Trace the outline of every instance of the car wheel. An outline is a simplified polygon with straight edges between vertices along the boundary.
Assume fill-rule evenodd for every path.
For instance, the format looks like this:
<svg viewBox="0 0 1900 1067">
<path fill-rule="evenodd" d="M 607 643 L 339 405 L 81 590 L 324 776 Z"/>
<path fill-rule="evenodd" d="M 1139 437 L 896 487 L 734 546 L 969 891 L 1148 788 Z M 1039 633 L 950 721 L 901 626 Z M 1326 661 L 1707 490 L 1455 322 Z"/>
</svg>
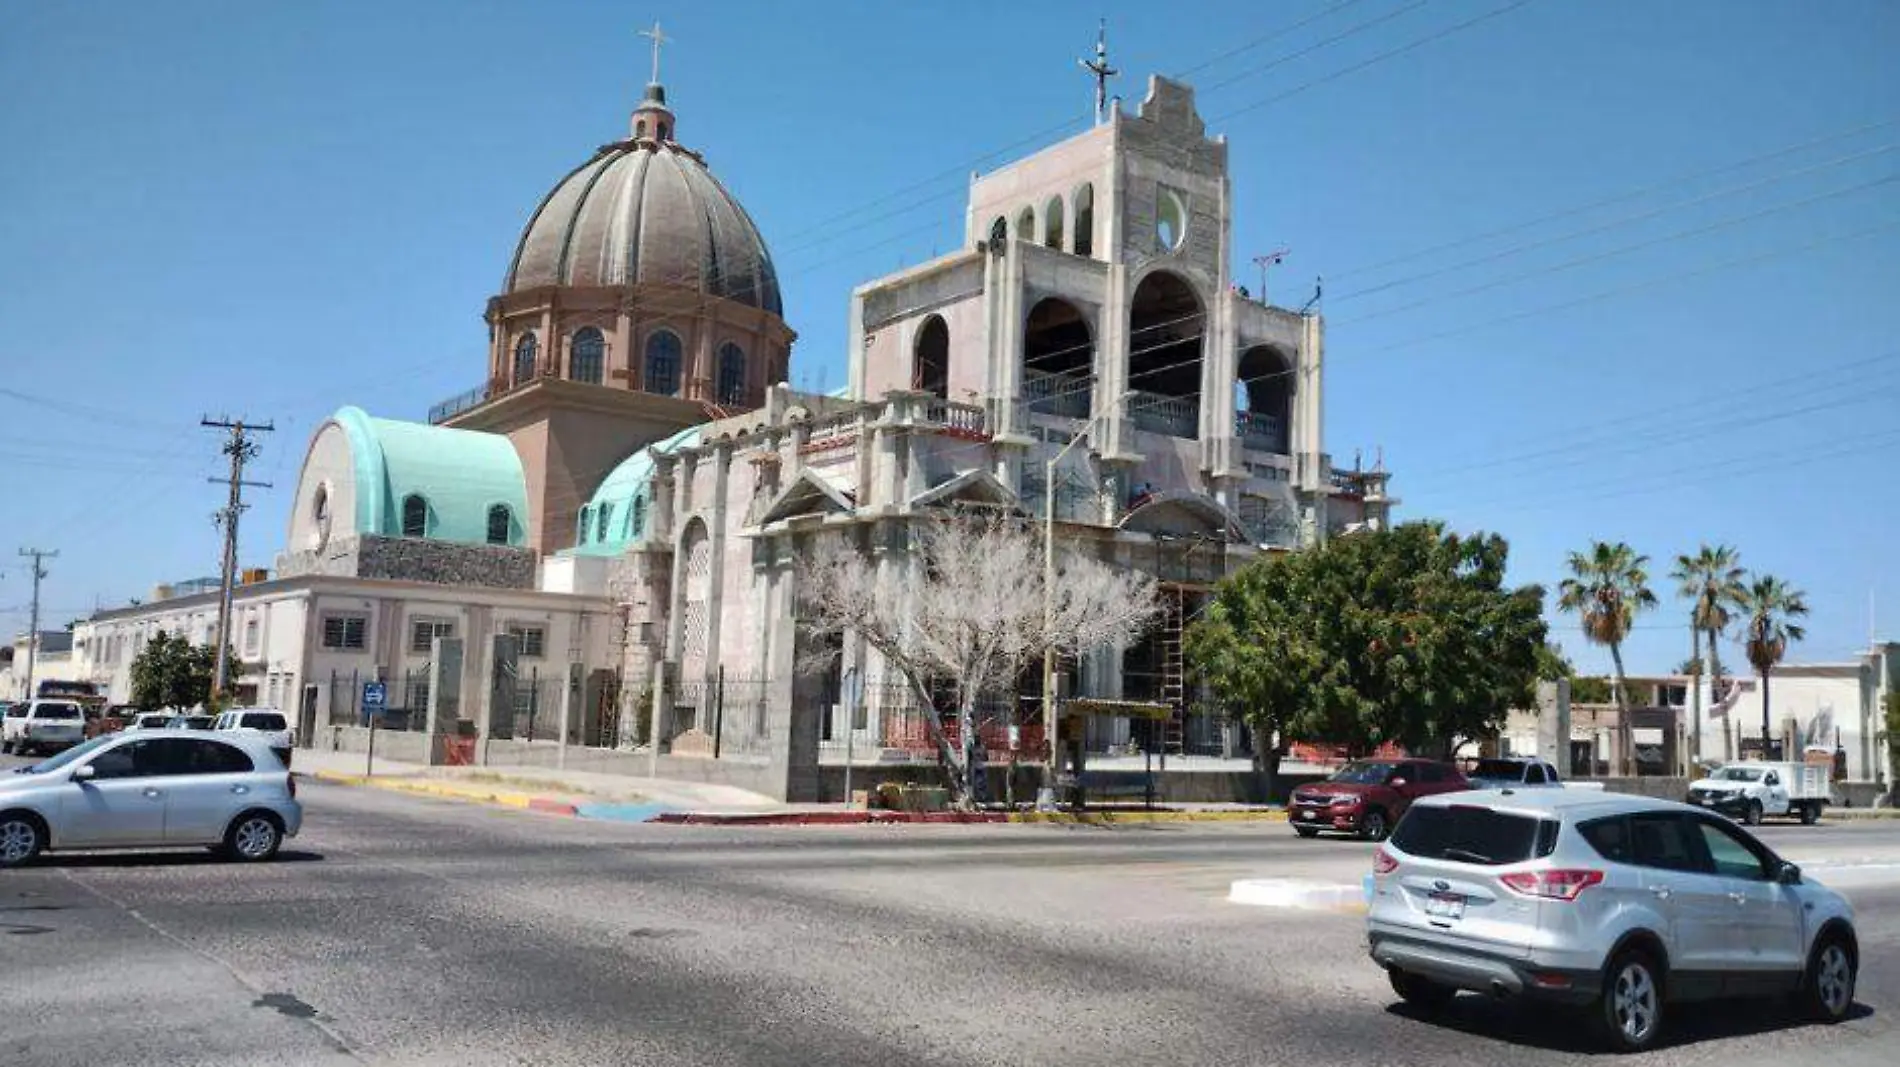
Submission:
<svg viewBox="0 0 1900 1067">
<path fill-rule="evenodd" d="M 1384 812 L 1378 809 L 1373 809 L 1363 816 L 1360 829 L 1360 836 L 1369 841 L 1379 842 L 1384 840 L 1389 832 L 1389 825 Z"/>
<path fill-rule="evenodd" d="M 1801 993 L 1802 1006 L 1806 1014 L 1819 1021 L 1833 1023 L 1841 1021 L 1853 1005 L 1857 973 L 1857 959 L 1846 938 L 1831 932 L 1818 941 L 1811 955 Z"/>
<path fill-rule="evenodd" d="M 1763 810 L 1760 802 L 1750 800 L 1744 812 L 1744 822 L 1750 826 L 1759 826 L 1763 819 Z"/>
<path fill-rule="evenodd" d="M 227 832 L 222 848 L 226 855 L 244 862 L 259 862 L 270 859 L 277 853 L 282 841 L 282 829 L 274 816 L 261 812 L 248 812 L 232 822 Z"/>
<path fill-rule="evenodd" d="M 45 846 L 45 835 L 41 824 L 31 816 L 20 812 L 12 812 L 0 816 L 0 868 L 16 867 L 31 862 Z"/>
<path fill-rule="evenodd" d="M 1653 1045 L 1662 1028 L 1664 997 L 1659 971 L 1650 956 L 1639 950 L 1626 950 L 1616 956 L 1607 969 L 1599 1006 L 1600 1024 L 1611 1047 L 1618 1052 L 1639 1052 Z"/>
<path fill-rule="evenodd" d="M 1802 825 L 1814 825 L 1820 817 L 1820 806 L 1815 804 L 1804 805 L 1800 814 Z"/>
<path fill-rule="evenodd" d="M 1393 969 L 1388 972 L 1390 983 L 1393 990 L 1404 1002 L 1431 1013 L 1440 1011 L 1449 1006 L 1457 993 L 1453 988 L 1425 978 L 1399 970 Z"/>
<path fill-rule="evenodd" d="M 1318 833 L 1317 829 L 1312 827 L 1295 825 L 1294 829 L 1298 836 L 1302 838 L 1309 839 L 1316 837 Z"/>
</svg>

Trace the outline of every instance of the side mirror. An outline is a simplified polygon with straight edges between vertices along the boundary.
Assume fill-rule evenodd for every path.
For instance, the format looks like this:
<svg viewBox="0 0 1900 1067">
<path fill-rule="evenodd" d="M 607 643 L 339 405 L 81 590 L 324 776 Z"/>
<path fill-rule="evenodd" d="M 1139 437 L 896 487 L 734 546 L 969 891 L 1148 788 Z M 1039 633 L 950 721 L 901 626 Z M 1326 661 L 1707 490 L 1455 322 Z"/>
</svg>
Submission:
<svg viewBox="0 0 1900 1067">
<path fill-rule="evenodd" d="M 87 782 L 93 780 L 96 776 L 96 769 L 89 763 L 76 768 L 71 775 L 71 780 L 78 782 Z"/>
<path fill-rule="evenodd" d="M 1788 885 L 1798 885 L 1802 883 L 1801 869 L 1794 863 L 1782 861 L 1776 873 L 1776 880 L 1779 884 Z"/>
</svg>

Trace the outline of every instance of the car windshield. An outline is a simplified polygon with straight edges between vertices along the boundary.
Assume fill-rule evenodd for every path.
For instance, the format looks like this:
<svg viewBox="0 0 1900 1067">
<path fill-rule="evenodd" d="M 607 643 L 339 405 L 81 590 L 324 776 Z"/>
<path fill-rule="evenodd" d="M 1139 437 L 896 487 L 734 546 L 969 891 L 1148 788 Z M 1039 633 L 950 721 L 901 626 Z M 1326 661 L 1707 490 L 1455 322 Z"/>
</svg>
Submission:
<svg viewBox="0 0 1900 1067">
<path fill-rule="evenodd" d="M 1396 768 L 1396 764 L 1388 762 L 1361 762 L 1348 765 L 1331 777 L 1330 781 L 1345 784 L 1382 784 Z"/>
<path fill-rule="evenodd" d="M 1490 778 L 1518 780 L 1524 778 L 1524 765 L 1516 761 L 1500 759 L 1485 759 L 1479 761 L 1469 776 L 1476 778 Z"/>
<path fill-rule="evenodd" d="M 41 704 L 33 711 L 33 717 L 41 719 L 74 720 L 82 718 L 82 712 L 77 704 Z"/>
<path fill-rule="evenodd" d="M 56 771 L 86 758 L 92 753 L 115 740 L 117 735 L 108 734 L 97 737 L 68 749 L 48 759 L 21 769 L 24 773 L 40 774 Z"/>
<path fill-rule="evenodd" d="M 259 730 L 272 731 L 279 731 L 286 728 L 286 721 L 282 715 L 277 713 L 245 713 L 241 719 L 240 726 Z"/>
<path fill-rule="evenodd" d="M 1547 822 L 1531 815 L 1502 812 L 1482 807 L 1460 805 L 1445 807 L 1413 807 L 1398 824 L 1391 841 L 1396 849 L 1415 857 L 1492 866 L 1513 863 L 1550 853 L 1555 848 L 1555 823 L 1548 824 L 1553 832 L 1541 832 Z"/>
<path fill-rule="evenodd" d="M 1714 776 L 1716 780 L 1753 782 L 1758 781 L 1762 778 L 1763 772 L 1761 768 L 1729 767 L 1721 770 Z"/>
</svg>

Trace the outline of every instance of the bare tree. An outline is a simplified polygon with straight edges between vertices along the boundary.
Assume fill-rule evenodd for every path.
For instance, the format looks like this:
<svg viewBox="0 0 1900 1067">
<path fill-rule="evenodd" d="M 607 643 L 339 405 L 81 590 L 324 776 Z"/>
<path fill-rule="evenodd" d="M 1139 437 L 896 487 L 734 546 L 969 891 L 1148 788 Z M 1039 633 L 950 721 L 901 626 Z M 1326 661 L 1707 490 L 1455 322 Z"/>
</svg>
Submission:
<svg viewBox="0 0 1900 1067">
<path fill-rule="evenodd" d="M 854 632 L 908 682 L 925 708 L 932 707 L 932 685 L 947 682 L 956 692 L 961 749 L 947 740 L 935 715 L 924 716 L 957 804 L 967 807 L 974 802 L 974 767 L 971 760 L 977 698 L 1009 687 L 1025 667 L 1050 649 L 1073 654 L 1140 635 L 1159 612 L 1155 581 L 1147 575 L 1119 570 L 1071 551 L 1058 552 L 1053 585 L 1045 599 L 1042 542 L 1037 531 L 1017 516 L 964 511 L 918 521 L 910 554 L 880 560 L 835 542 L 800 563 L 804 624 L 809 630 Z"/>
</svg>

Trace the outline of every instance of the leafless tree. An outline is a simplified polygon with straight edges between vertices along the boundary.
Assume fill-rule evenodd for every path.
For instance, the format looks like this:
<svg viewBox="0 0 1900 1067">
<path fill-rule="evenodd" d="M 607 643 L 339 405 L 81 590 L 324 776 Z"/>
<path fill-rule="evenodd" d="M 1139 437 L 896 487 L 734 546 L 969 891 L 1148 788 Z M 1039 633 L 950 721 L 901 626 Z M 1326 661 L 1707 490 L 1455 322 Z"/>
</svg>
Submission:
<svg viewBox="0 0 1900 1067">
<path fill-rule="evenodd" d="M 932 685 L 947 682 L 956 692 L 961 749 L 947 740 L 934 713 L 924 716 L 957 804 L 973 804 L 974 779 L 970 756 L 978 697 L 1010 687 L 1023 670 L 1049 650 L 1074 654 L 1139 636 L 1159 613 L 1155 581 L 1148 575 L 1116 569 L 1074 551 L 1058 550 L 1053 585 L 1045 601 L 1041 531 L 1016 515 L 963 511 L 917 521 L 910 553 L 881 560 L 835 542 L 813 552 L 800 566 L 803 624 L 813 631 L 855 633 L 907 681 L 925 708 L 933 706 Z"/>
</svg>

